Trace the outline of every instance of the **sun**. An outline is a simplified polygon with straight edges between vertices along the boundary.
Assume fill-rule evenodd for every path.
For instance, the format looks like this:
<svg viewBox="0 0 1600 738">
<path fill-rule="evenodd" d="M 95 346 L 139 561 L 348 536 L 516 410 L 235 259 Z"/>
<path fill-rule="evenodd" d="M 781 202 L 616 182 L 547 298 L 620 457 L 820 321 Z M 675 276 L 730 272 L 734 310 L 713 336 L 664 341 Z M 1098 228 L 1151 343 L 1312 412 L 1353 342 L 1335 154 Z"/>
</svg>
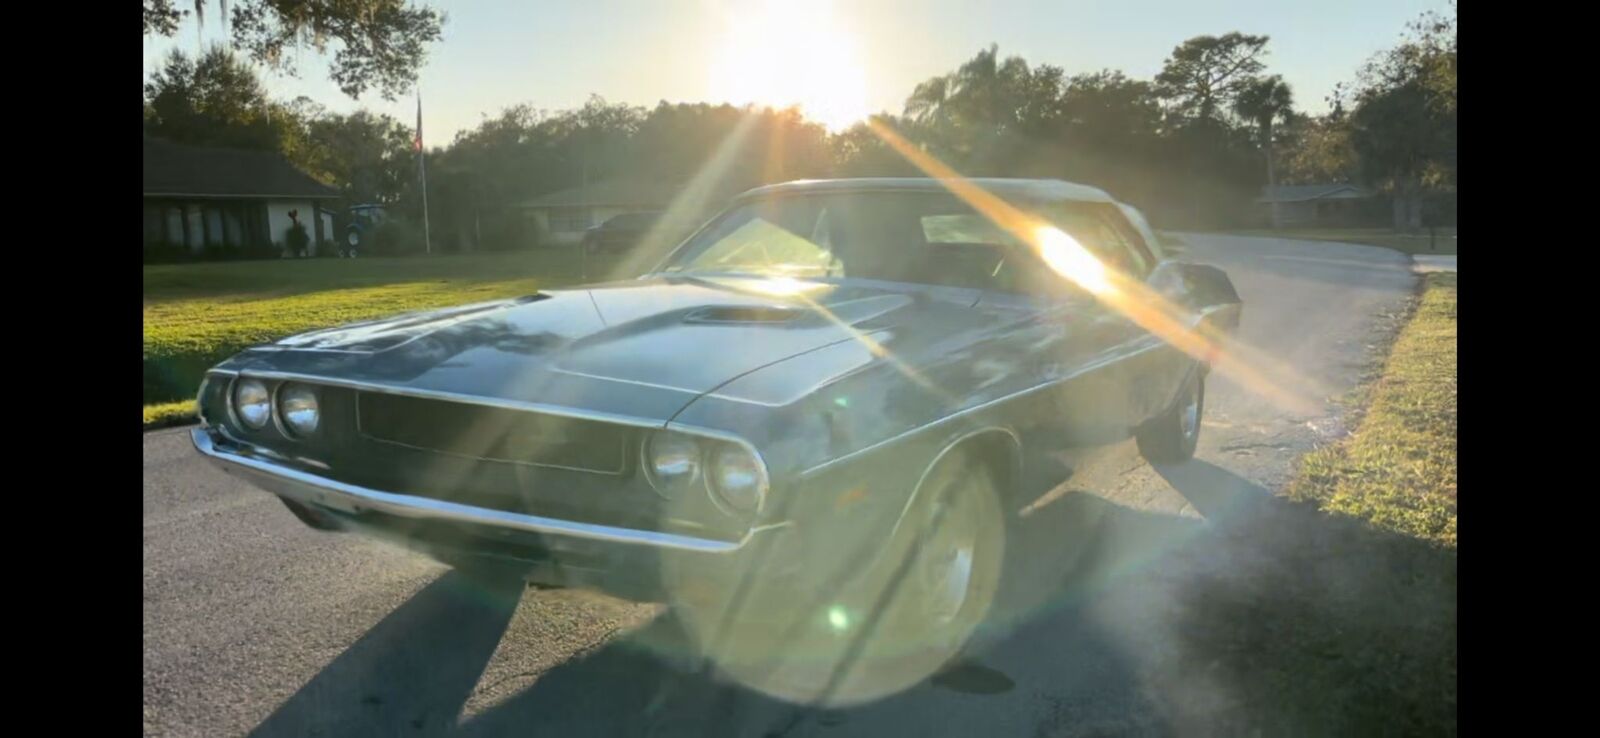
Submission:
<svg viewBox="0 0 1600 738">
<path fill-rule="evenodd" d="M 817 2 L 768 0 L 730 11 L 726 17 L 726 27 L 711 68 L 710 89 L 713 98 L 737 104 L 752 104 L 779 107 L 799 106 L 805 115 L 834 131 L 845 129 L 868 116 L 865 71 L 853 36 L 837 24 L 829 3 Z"/>
</svg>

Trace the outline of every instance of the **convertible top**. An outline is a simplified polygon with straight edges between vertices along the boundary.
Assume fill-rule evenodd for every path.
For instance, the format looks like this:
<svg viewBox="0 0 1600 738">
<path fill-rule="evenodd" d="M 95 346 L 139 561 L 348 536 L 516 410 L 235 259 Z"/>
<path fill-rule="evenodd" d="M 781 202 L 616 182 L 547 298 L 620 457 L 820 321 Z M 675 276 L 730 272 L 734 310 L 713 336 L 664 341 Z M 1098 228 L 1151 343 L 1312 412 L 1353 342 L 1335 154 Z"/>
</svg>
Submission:
<svg viewBox="0 0 1600 738">
<path fill-rule="evenodd" d="M 899 178 L 865 178 L 800 180 L 754 188 L 736 196 L 735 201 L 774 195 L 820 192 L 884 191 L 948 191 L 938 179 L 923 177 L 903 177 Z M 985 178 L 973 178 L 968 181 L 1003 199 L 1013 199 L 1043 201 L 1078 201 L 1112 203 L 1117 202 L 1105 192 L 1090 186 L 1053 179 Z"/>
</svg>

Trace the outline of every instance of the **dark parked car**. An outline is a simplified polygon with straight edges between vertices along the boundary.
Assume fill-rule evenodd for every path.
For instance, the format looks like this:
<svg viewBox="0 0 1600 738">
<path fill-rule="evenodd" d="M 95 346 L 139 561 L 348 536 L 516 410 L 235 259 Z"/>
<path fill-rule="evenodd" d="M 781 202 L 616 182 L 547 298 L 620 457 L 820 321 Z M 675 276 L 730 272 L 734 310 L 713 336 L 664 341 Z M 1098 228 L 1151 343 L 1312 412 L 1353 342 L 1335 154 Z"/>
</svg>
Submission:
<svg viewBox="0 0 1600 738">
<path fill-rule="evenodd" d="M 618 253 L 628 251 L 639 242 L 660 217 L 658 212 L 636 212 L 616 215 L 597 226 L 589 228 L 584 234 L 582 241 L 583 247 L 591 253 Z"/>
<path fill-rule="evenodd" d="M 1177 306 L 1193 323 L 1231 332 L 1240 317 L 1239 299 L 1220 270 L 1166 258 L 1143 219 L 1095 188 L 1047 180 L 972 180 L 1038 225 L 1039 243 L 1020 238 L 928 178 L 789 182 L 744 193 L 643 277 L 314 331 L 245 351 L 211 370 L 198 396 L 203 425 L 192 432 L 195 445 L 223 468 L 277 495 L 306 525 L 382 536 L 475 573 L 503 568 L 539 584 L 593 586 L 624 597 L 673 603 L 694 641 L 745 682 L 792 699 L 814 699 L 823 690 L 861 700 L 905 687 L 951 657 L 972 636 L 994 597 L 1021 479 L 1064 447 L 1090 447 L 1134 436 L 1147 458 L 1168 463 L 1191 456 L 1200 430 L 1208 365 L 1141 328 L 1092 292 L 1110 274 Z M 834 680 L 829 654 L 853 660 L 848 679 Z M 875 644 L 852 652 L 850 635 Z"/>
</svg>

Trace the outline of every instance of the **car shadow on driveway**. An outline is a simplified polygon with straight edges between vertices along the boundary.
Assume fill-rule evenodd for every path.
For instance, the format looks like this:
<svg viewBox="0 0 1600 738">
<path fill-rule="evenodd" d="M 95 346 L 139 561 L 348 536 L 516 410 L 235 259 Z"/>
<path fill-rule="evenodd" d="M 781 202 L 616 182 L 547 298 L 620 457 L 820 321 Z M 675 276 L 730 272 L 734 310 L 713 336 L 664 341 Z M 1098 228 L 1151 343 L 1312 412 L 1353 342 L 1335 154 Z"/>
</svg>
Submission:
<svg viewBox="0 0 1600 738">
<path fill-rule="evenodd" d="M 1072 486 L 1029 515 L 1008 544 L 1007 564 L 1014 572 L 972 652 L 903 692 L 866 704 L 836 709 L 794 705 L 736 683 L 689 656 L 688 635 L 670 612 L 544 672 L 528 688 L 469 717 L 460 714 L 504 631 L 522 591 L 515 585 L 485 588 L 447 573 L 379 624 L 263 722 L 256 735 L 883 735 L 1103 735 L 1240 732 L 1342 734 L 1454 724 L 1454 552 L 1447 585 L 1422 582 L 1415 542 L 1329 518 L 1202 460 L 1156 469 L 1205 519 L 1131 509 Z M 1449 689 L 1421 695 L 1417 681 L 1438 676 L 1440 659 L 1448 660 Z M 1375 679 L 1366 672 L 1382 664 L 1393 674 Z"/>
<path fill-rule="evenodd" d="M 499 643 L 523 592 L 519 582 L 481 584 L 450 571 L 426 586 L 366 633 L 277 709 L 251 733 L 256 736 L 436 735 L 453 729 L 462 708 Z"/>
</svg>

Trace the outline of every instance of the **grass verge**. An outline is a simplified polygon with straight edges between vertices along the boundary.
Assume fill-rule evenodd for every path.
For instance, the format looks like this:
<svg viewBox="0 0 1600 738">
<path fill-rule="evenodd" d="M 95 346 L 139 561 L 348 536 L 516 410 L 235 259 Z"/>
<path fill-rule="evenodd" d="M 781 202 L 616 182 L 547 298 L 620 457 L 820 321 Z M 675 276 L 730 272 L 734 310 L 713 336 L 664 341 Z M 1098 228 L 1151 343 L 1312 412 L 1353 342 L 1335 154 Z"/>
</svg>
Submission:
<svg viewBox="0 0 1600 738">
<path fill-rule="evenodd" d="M 304 331 L 399 313 L 531 294 L 538 289 L 582 280 L 579 264 L 568 253 L 518 252 L 514 253 L 402 258 L 284 260 L 147 266 L 144 271 L 144 400 L 148 425 L 154 406 L 164 407 L 193 397 L 205 369 L 245 348 Z M 612 263 L 596 262 L 592 274 L 604 274 Z"/>
<path fill-rule="evenodd" d="M 1358 430 L 1347 439 L 1304 456 L 1299 476 L 1286 492 L 1291 499 L 1312 502 L 1325 512 L 1352 516 L 1382 528 L 1440 545 L 1455 547 L 1457 534 L 1456 481 L 1457 365 L 1456 273 L 1434 273 L 1427 276 L 1424 291 L 1415 314 L 1394 345 L 1379 379 L 1361 392 L 1364 409 Z"/>
<path fill-rule="evenodd" d="M 198 421 L 196 403 L 192 400 L 144 405 L 144 430 L 151 430 L 194 423 Z"/>
</svg>

